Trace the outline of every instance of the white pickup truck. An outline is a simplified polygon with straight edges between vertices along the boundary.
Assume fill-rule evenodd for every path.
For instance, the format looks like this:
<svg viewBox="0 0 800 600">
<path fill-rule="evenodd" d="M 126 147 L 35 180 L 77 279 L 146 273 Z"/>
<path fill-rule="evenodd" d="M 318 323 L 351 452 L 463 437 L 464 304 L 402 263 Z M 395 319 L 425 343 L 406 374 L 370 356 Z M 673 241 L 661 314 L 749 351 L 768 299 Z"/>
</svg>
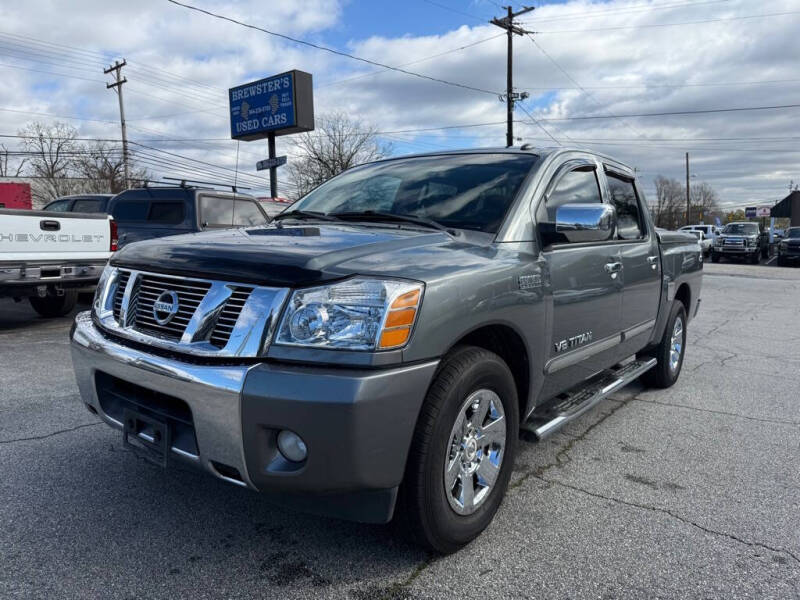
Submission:
<svg viewBox="0 0 800 600">
<path fill-rule="evenodd" d="M 116 223 L 107 215 L 0 209 L 0 297 L 11 297 L 17 300 L 28 297 L 33 308 L 41 315 L 48 317 L 62 316 L 70 312 L 76 303 L 79 292 L 91 290 L 96 284 L 111 253 L 117 249 Z"/>
</svg>

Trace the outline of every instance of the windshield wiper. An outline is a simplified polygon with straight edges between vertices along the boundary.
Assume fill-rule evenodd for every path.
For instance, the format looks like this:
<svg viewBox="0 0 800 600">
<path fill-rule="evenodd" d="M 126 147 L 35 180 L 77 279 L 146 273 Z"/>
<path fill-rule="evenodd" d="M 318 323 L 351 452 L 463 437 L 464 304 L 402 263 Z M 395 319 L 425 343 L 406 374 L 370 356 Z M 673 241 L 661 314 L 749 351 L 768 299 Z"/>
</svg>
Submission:
<svg viewBox="0 0 800 600">
<path fill-rule="evenodd" d="M 321 212 L 315 211 L 293 210 L 294 211 L 283 212 L 277 215 L 273 219 L 274 222 L 286 218 L 309 219 L 317 219 L 327 221 L 335 221 L 339 220 L 338 217 Z"/>
<path fill-rule="evenodd" d="M 456 232 L 451 228 L 446 227 L 435 221 L 429 218 L 412 215 L 394 213 L 382 211 L 367 210 L 365 211 L 355 211 L 351 212 L 331 213 L 336 217 L 343 220 L 363 220 L 404 222 L 418 225 L 442 231 L 451 235 L 456 235 Z"/>
</svg>

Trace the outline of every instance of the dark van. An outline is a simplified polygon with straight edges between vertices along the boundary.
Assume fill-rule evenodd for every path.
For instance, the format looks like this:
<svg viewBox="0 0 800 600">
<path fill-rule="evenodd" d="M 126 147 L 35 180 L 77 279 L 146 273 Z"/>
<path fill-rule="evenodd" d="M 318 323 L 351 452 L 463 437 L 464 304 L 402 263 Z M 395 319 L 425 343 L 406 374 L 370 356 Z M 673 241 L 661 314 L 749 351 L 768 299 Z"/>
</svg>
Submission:
<svg viewBox="0 0 800 600">
<path fill-rule="evenodd" d="M 120 246 L 136 241 L 185 233 L 199 232 L 208 229 L 265 225 L 269 219 L 254 197 L 245 194 L 193 187 L 148 187 L 127 190 L 113 197 L 109 203 L 108 211 L 117 223 Z"/>
</svg>

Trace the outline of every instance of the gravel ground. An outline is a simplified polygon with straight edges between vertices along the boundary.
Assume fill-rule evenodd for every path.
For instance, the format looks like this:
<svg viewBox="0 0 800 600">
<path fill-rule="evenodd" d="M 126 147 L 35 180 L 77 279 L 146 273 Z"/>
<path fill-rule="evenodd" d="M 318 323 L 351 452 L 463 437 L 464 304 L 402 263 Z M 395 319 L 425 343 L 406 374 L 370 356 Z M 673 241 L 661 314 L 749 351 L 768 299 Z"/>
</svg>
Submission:
<svg viewBox="0 0 800 600">
<path fill-rule="evenodd" d="M 256 494 L 190 471 L 156 469 L 123 449 L 120 434 L 101 424 L 79 404 L 68 354 L 69 319 L 41 320 L 26 305 L 0 300 L 0 598 L 356 598 L 800 598 L 800 394 L 800 269 L 707 264 L 701 313 L 690 325 L 688 351 L 681 380 L 670 390 L 656 392 L 631 385 L 542 444 L 522 442 L 509 494 L 493 524 L 477 541 L 451 557 L 433 557 L 403 541 L 392 526 L 370 526 L 319 518 L 272 507 Z"/>
</svg>

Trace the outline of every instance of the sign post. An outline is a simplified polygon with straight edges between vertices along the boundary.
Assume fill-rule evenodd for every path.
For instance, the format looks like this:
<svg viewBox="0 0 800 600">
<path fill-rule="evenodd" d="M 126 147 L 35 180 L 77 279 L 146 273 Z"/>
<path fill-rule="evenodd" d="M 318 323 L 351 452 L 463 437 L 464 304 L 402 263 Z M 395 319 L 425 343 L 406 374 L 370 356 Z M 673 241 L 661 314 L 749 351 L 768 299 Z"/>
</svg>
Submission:
<svg viewBox="0 0 800 600">
<path fill-rule="evenodd" d="M 276 158 L 275 136 L 310 131 L 314 129 L 312 76 L 308 73 L 296 70 L 287 72 L 235 87 L 229 90 L 230 121 L 232 139 L 250 141 L 267 138 L 268 142 L 268 161 L 259 161 L 259 165 L 267 162 L 262 168 L 270 170 L 270 191 L 273 198 L 278 198 L 277 183 L 277 167 L 286 163 L 285 157 Z"/>
</svg>

